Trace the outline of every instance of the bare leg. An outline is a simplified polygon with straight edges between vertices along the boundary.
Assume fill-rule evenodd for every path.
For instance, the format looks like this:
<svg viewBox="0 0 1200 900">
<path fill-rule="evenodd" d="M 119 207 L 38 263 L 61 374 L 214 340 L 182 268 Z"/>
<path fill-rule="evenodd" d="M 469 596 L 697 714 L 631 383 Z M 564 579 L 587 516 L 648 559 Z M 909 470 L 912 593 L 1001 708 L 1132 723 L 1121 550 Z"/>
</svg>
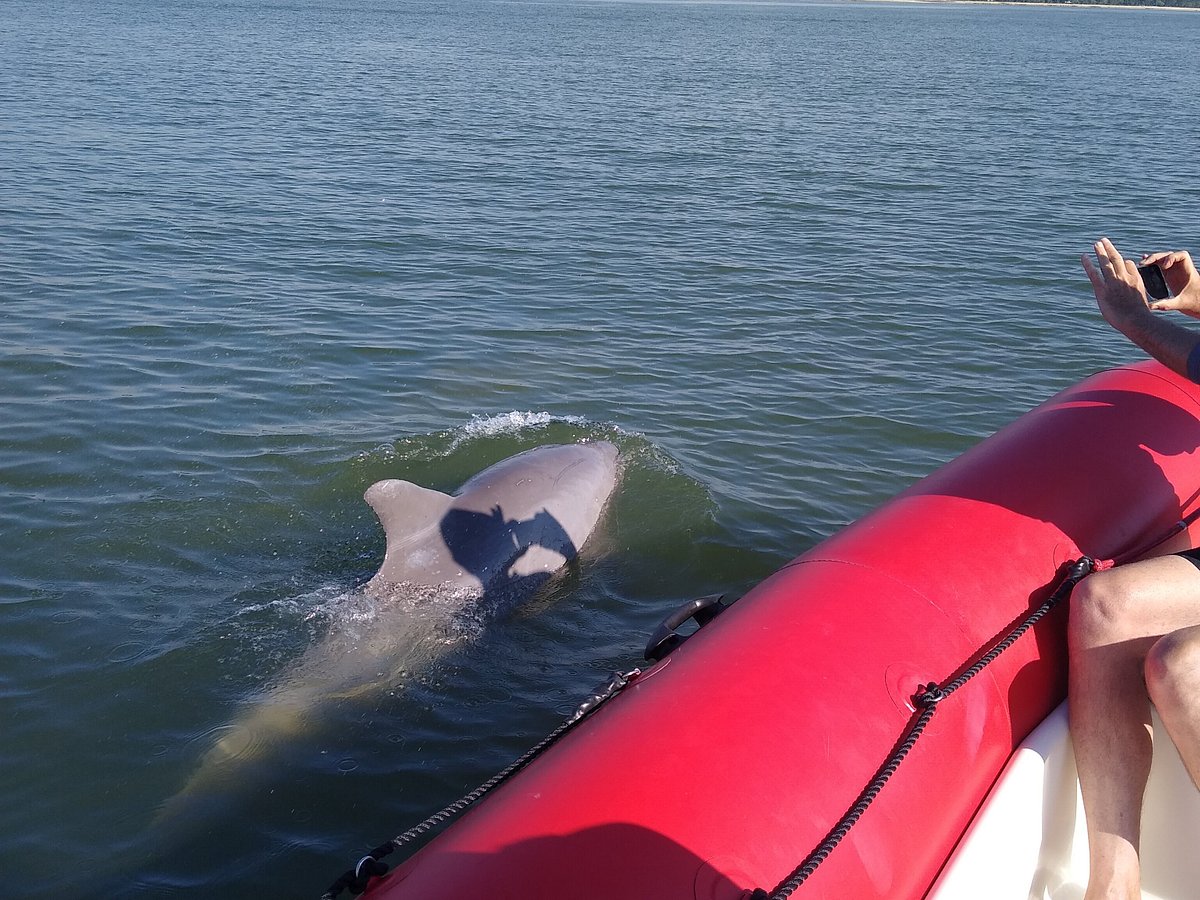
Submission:
<svg viewBox="0 0 1200 900">
<path fill-rule="evenodd" d="M 1148 693 L 1190 776 L 1194 784 L 1200 787 L 1200 625 L 1177 630 L 1156 642 L 1149 652 L 1145 666 L 1145 677 Z"/>
<path fill-rule="evenodd" d="M 1161 636 L 1200 623 L 1200 570 L 1186 560 L 1168 556 L 1134 563 L 1084 579 L 1072 594 L 1070 628 L 1070 709 L 1072 734 L 1088 826 L 1091 873 L 1085 900 L 1126 900 L 1140 897 L 1139 841 L 1142 800 L 1151 760 L 1150 702 L 1142 672 L 1148 653 Z"/>
</svg>

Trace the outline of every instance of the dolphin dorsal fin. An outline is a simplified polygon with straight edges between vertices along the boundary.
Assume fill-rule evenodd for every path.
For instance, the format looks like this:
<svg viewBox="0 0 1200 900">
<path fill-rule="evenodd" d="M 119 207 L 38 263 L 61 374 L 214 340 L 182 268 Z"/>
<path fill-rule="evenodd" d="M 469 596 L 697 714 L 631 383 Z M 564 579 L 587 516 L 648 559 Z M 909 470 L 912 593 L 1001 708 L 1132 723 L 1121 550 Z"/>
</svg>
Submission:
<svg viewBox="0 0 1200 900">
<path fill-rule="evenodd" d="M 364 498 L 375 512 L 385 532 L 389 548 L 416 534 L 438 525 L 453 501 L 452 496 L 402 480 L 391 479 L 375 483 L 364 493 Z"/>
</svg>

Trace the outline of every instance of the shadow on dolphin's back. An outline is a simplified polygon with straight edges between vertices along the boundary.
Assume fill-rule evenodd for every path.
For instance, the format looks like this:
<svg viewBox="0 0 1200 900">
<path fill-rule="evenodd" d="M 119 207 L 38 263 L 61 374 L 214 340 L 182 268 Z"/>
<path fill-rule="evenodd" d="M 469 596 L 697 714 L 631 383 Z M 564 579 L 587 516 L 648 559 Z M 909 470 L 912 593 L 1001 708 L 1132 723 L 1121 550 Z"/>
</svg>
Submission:
<svg viewBox="0 0 1200 900">
<path fill-rule="evenodd" d="M 502 507 L 497 506 L 488 514 L 462 509 L 450 509 L 439 523 L 442 539 L 456 562 L 481 582 L 490 605 L 509 599 L 513 600 L 536 593 L 550 579 L 550 572 L 515 574 L 511 565 L 500 569 L 495 568 L 490 561 L 498 557 L 520 563 L 520 557 L 540 548 L 560 555 L 567 561 L 575 559 L 579 551 L 570 536 L 556 517 L 543 509 L 526 520 L 507 520 Z"/>
</svg>

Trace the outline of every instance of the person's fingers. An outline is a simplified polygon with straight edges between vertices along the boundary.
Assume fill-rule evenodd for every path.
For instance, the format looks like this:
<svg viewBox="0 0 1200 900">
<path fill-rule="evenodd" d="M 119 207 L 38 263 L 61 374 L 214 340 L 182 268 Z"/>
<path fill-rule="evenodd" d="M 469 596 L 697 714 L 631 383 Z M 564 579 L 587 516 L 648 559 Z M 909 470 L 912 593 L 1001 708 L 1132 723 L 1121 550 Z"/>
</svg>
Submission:
<svg viewBox="0 0 1200 900">
<path fill-rule="evenodd" d="M 1109 238 L 1102 238 L 1101 242 L 1104 248 L 1106 257 L 1113 267 L 1114 272 L 1120 277 L 1124 270 L 1124 260 L 1120 252 L 1115 246 Z"/>
<path fill-rule="evenodd" d="M 1160 251 L 1144 255 L 1142 265 L 1155 264 L 1161 264 L 1171 265 L 1178 261 L 1179 252 L 1174 251 Z"/>
<path fill-rule="evenodd" d="M 1103 276 L 1092 261 L 1087 254 L 1082 254 L 1081 260 L 1086 273 L 1095 291 L 1098 293 L 1104 288 L 1104 280 Z"/>
<path fill-rule="evenodd" d="M 1139 290 L 1143 290 L 1141 277 L 1137 270 L 1137 264 L 1131 260 L 1126 260 L 1108 238 L 1103 239 L 1108 257 L 1113 267 L 1113 271 L 1116 278 L 1126 284 Z"/>
<path fill-rule="evenodd" d="M 1181 264 L 1186 268 L 1190 267 L 1191 263 L 1189 254 L 1185 251 L 1161 251 L 1149 255 L 1143 260 L 1143 264 L 1157 264 L 1165 268 L 1169 268 Z"/>
</svg>

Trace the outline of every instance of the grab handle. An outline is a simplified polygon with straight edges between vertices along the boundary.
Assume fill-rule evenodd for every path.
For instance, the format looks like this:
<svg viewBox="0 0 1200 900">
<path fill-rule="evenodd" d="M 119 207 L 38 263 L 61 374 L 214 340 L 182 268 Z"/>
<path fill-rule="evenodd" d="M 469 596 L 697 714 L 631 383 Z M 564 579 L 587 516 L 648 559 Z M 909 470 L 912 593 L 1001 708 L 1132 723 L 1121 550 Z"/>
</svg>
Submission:
<svg viewBox="0 0 1200 900">
<path fill-rule="evenodd" d="M 666 617 L 653 632 L 645 648 L 644 657 L 647 661 L 658 662 L 695 634 L 681 634 L 676 630 L 691 618 L 701 629 L 729 607 L 722 602 L 724 595 L 714 594 L 685 602 Z"/>
</svg>

